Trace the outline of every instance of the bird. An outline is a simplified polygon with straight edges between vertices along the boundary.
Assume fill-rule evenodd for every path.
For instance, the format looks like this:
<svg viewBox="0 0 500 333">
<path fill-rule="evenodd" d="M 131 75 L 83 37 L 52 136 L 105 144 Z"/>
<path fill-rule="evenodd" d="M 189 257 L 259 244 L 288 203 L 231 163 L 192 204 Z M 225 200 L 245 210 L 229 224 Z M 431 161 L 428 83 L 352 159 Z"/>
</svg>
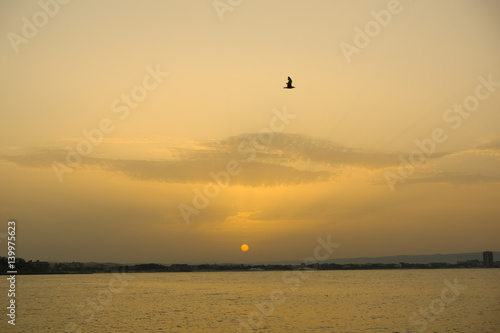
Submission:
<svg viewBox="0 0 500 333">
<path fill-rule="evenodd" d="M 296 87 L 292 86 L 292 79 L 288 76 L 287 86 L 283 88 L 286 89 L 292 89 Z"/>
</svg>

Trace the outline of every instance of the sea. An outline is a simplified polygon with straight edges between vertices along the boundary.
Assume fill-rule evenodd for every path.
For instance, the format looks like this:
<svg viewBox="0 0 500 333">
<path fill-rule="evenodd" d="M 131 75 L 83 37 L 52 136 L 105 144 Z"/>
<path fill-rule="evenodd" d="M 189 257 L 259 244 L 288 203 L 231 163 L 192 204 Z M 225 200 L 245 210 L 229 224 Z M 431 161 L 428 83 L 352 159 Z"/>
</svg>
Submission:
<svg viewBox="0 0 500 333">
<path fill-rule="evenodd" d="M 500 269 L 399 269 L 395 270 L 277 271 L 214 272 L 77 274 L 57 275 L 20 275 L 16 276 L 15 321 L 9 315 L 8 281 L 4 275 L 0 285 L 3 314 L 0 332 L 227 332 L 333 332 L 337 333 L 380 332 L 427 332 L 500 333 Z"/>
</svg>

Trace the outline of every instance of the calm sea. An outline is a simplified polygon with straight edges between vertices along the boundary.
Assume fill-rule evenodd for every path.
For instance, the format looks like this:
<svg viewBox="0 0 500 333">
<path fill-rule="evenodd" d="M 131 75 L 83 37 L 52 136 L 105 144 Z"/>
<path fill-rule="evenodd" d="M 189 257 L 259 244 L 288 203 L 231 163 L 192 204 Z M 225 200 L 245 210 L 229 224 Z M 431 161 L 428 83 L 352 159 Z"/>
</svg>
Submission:
<svg viewBox="0 0 500 333">
<path fill-rule="evenodd" d="M 16 326 L 9 325 L 6 308 L 8 285 L 4 276 L 1 285 L 3 315 L 0 332 L 307 332 L 470 332 L 487 333 L 500 332 L 500 269 L 438 269 L 433 270 L 313 271 L 274 272 L 257 271 L 253 272 L 163 273 L 17 276 L 16 291 Z"/>
</svg>

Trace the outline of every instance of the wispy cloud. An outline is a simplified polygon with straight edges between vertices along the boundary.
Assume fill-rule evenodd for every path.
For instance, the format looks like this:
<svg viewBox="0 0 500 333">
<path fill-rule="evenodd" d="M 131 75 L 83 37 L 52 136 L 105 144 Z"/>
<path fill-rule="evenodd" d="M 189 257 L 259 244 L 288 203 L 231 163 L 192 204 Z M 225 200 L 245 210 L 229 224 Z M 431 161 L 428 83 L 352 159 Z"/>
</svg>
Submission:
<svg viewBox="0 0 500 333">
<path fill-rule="evenodd" d="M 445 171 L 425 171 L 408 178 L 403 182 L 398 185 L 402 187 L 411 185 L 426 184 L 444 184 L 467 185 L 486 183 L 500 183 L 500 176 L 486 175 L 478 173 L 474 174 L 469 174 Z M 375 185 L 387 185 L 385 180 L 376 179 L 373 183 Z"/>
<path fill-rule="evenodd" d="M 337 145 L 329 140 L 318 139 L 296 134 L 280 134 L 275 136 L 271 143 L 267 146 L 262 158 L 268 158 L 277 159 L 283 162 L 295 162 L 300 161 L 321 163 L 330 166 L 355 166 L 370 169 L 377 169 L 397 165 L 398 161 L 398 154 L 392 153 L 375 152 L 344 147 Z M 236 149 L 241 142 L 251 135 L 240 135 L 215 143 L 232 150 Z M 434 156 L 437 158 L 444 154 Z"/>
<path fill-rule="evenodd" d="M 489 141 L 477 147 L 478 149 L 482 150 L 486 150 L 492 152 L 493 154 L 498 156 L 498 155 L 500 152 L 500 138 L 494 138 Z"/>
<path fill-rule="evenodd" d="M 178 152 L 174 158 L 159 160 L 133 159 L 122 159 L 85 157 L 81 168 L 95 168 L 107 171 L 120 173 L 135 179 L 173 183 L 203 183 L 212 181 L 209 173 L 225 170 L 227 162 L 233 160 L 238 162 L 243 171 L 237 176 L 231 178 L 231 185 L 254 186 L 268 186 L 293 185 L 334 180 L 344 167 L 356 167 L 372 170 L 397 167 L 399 163 L 398 154 L 366 151 L 339 146 L 330 141 L 312 138 L 296 134 L 276 134 L 269 144 L 263 145 L 251 138 L 257 138 L 257 134 L 246 134 L 219 140 L 197 142 L 195 149 L 182 149 L 172 148 Z M 1 155 L 0 159 L 23 167 L 50 169 L 53 161 L 65 162 L 67 151 L 38 148 L 30 148 L 21 153 L 16 149 L 15 153 Z M 439 170 L 426 172 L 408 179 L 406 184 L 430 183 L 434 182 L 467 184 L 479 182 L 498 182 L 498 176 L 476 174 L 463 174 Z M 495 140 L 466 151 L 481 151 L 485 149 L 500 149 L 500 140 Z M 436 159 L 465 152 L 433 154 L 432 158 Z M 142 140 L 131 140 L 138 143 Z"/>
<path fill-rule="evenodd" d="M 155 140 L 151 139 L 127 139 L 116 137 L 104 137 L 101 139 L 101 143 L 106 143 L 127 144 L 131 144 L 129 143 L 139 144 L 152 143 L 156 142 Z M 78 142 L 79 142 L 86 139 L 85 138 L 79 137 L 67 137 L 62 139 L 63 141 Z"/>
</svg>

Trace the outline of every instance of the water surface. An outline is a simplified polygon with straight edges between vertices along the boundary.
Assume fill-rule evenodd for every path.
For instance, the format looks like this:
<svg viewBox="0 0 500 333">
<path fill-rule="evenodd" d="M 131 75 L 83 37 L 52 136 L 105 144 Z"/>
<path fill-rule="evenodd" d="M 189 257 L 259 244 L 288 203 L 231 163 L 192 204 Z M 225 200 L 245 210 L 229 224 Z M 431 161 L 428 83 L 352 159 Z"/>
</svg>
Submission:
<svg viewBox="0 0 500 333">
<path fill-rule="evenodd" d="M 130 274 L 56 275 L 17 276 L 17 315 L 15 328 L 8 324 L 4 313 L 1 332 L 244 332 L 464 332 L 493 333 L 500 332 L 500 269 L 437 269 L 429 270 L 313 271 L 271 272 L 142 273 Z M 7 292 L 2 292 L 3 304 L 7 304 Z M 1 285 L 2 290 L 8 291 L 6 280 Z"/>
</svg>

